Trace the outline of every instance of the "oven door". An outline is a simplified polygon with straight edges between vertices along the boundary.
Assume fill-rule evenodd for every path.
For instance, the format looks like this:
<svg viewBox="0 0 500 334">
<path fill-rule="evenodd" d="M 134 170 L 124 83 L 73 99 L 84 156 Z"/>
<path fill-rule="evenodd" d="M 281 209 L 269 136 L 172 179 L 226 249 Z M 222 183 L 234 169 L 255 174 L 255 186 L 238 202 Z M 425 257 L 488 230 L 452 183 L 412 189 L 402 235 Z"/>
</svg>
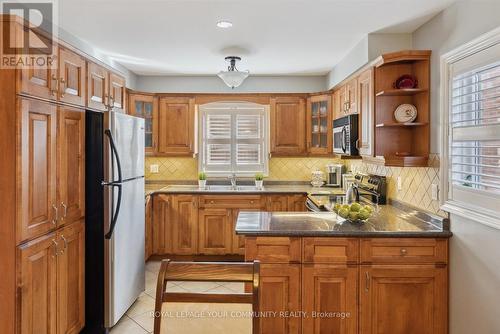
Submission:
<svg viewBox="0 0 500 334">
<path fill-rule="evenodd" d="M 334 153 L 343 154 L 347 154 L 347 126 L 342 126 L 338 127 L 333 128 L 333 151 Z"/>
</svg>

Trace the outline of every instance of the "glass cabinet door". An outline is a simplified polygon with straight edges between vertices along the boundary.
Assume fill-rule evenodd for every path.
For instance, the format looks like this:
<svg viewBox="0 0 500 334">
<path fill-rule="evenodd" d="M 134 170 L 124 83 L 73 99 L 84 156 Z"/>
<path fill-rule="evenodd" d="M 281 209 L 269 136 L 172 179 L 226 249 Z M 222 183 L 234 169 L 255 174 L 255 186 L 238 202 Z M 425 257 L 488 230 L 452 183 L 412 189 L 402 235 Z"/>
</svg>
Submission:
<svg viewBox="0 0 500 334">
<path fill-rule="evenodd" d="M 308 114 L 308 141 L 309 153 L 316 154 L 321 154 L 323 155 L 331 153 L 331 138 L 333 134 L 331 132 L 331 105 L 330 107 L 331 96 L 327 95 L 323 95 L 321 96 L 314 96 L 309 99 Z"/>
<path fill-rule="evenodd" d="M 141 95 L 137 95 L 135 94 L 130 97 L 131 101 L 130 105 L 131 107 L 130 114 L 139 117 L 144 118 L 145 124 L 145 147 L 146 153 L 154 152 L 156 147 L 155 130 L 154 126 L 156 114 L 156 101 L 153 96 Z"/>
</svg>

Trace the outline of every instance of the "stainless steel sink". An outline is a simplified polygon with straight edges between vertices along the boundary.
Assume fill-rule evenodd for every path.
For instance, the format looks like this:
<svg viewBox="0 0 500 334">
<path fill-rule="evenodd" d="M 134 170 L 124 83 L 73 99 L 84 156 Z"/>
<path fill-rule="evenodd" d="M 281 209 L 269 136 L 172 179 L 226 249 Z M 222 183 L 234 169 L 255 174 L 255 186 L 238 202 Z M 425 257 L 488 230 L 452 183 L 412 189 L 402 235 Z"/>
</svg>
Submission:
<svg viewBox="0 0 500 334">
<path fill-rule="evenodd" d="M 234 188 L 230 185 L 210 185 L 206 187 L 207 192 L 208 191 L 260 191 L 263 189 L 257 187 L 253 185 L 242 185 L 234 187 Z"/>
<path fill-rule="evenodd" d="M 242 191 L 261 191 L 264 189 L 262 188 L 258 188 L 254 185 L 242 185 L 237 187 L 237 190 Z"/>
</svg>

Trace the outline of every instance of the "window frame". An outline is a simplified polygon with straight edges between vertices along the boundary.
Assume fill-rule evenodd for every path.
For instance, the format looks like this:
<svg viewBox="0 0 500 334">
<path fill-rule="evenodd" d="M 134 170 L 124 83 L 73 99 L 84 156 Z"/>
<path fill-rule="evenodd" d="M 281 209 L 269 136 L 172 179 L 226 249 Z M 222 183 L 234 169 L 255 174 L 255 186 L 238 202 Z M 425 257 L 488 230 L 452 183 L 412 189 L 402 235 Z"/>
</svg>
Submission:
<svg viewBox="0 0 500 334">
<path fill-rule="evenodd" d="M 500 27 L 499 27 L 441 56 L 440 65 L 440 93 L 441 99 L 440 104 L 441 108 L 440 117 L 441 122 L 440 135 L 441 166 L 440 171 L 440 195 L 439 197 L 442 210 L 467 218 L 496 229 L 500 229 L 499 211 L 484 208 L 479 203 L 486 198 L 498 201 L 498 196 L 490 192 L 478 189 L 460 189 L 456 185 L 455 192 L 463 192 L 469 196 L 468 202 L 458 200 L 453 196 L 452 185 L 450 181 L 449 169 L 450 165 L 450 152 L 449 148 L 451 143 L 450 118 L 450 109 L 452 101 L 450 89 L 452 82 L 452 65 L 478 53 L 500 45 Z"/>
<path fill-rule="evenodd" d="M 198 140 L 198 145 L 199 149 L 198 156 L 198 171 L 205 172 L 207 176 L 211 177 L 222 178 L 230 176 L 234 173 L 238 177 L 244 177 L 253 178 L 256 173 L 261 173 L 265 176 L 269 176 L 269 161 L 270 139 L 270 106 L 246 101 L 222 101 L 218 102 L 212 102 L 198 106 L 198 127 L 199 131 Z M 207 170 L 204 163 L 205 159 L 205 138 L 206 124 L 204 124 L 206 118 L 207 108 L 215 109 L 219 108 L 224 109 L 235 109 L 244 108 L 262 109 L 264 115 L 262 129 L 263 134 L 262 157 L 264 166 L 263 170 L 250 170 L 252 171 L 238 170 L 234 171 L 234 169 L 228 170 L 214 171 Z M 236 121 L 231 120 L 232 127 L 231 130 L 231 159 L 236 158 L 234 148 L 237 142 L 235 137 L 236 135 Z M 246 141 L 251 141 L 254 139 L 243 139 L 243 143 Z M 220 111 L 215 111 L 215 113 L 224 114 Z"/>
</svg>

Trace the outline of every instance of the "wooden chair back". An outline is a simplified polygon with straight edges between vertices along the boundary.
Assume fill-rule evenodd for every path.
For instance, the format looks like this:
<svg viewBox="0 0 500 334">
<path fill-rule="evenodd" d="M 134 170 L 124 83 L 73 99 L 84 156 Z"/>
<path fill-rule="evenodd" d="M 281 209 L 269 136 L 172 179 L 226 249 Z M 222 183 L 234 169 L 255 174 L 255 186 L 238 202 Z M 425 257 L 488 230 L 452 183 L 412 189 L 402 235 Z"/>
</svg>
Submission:
<svg viewBox="0 0 500 334">
<path fill-rule="evenodd" d="M 160 334 L 161 316 L 162 305 L 166 302 L 211 303 L 225 303 L 252 304 L 252 310 L 254 314 L 252 321 L 252 333 L 255 334 L 259 333 L 259 316 L 255 316 L 259 311 L 259 280 L 260 264 L 258 260 L 251 262 L 185 262 L 171 261 L 167 259 L 162 261 L 158 277 L 156 295 L 154 321 L 154 334 Z M 240 282 L 252 284 L 252 292 L 247 292 L 231 294 L 176 292 L 167 292 L 166 289 L 168 281 L 188 281 L 211 282 Z"/>
</svg>

